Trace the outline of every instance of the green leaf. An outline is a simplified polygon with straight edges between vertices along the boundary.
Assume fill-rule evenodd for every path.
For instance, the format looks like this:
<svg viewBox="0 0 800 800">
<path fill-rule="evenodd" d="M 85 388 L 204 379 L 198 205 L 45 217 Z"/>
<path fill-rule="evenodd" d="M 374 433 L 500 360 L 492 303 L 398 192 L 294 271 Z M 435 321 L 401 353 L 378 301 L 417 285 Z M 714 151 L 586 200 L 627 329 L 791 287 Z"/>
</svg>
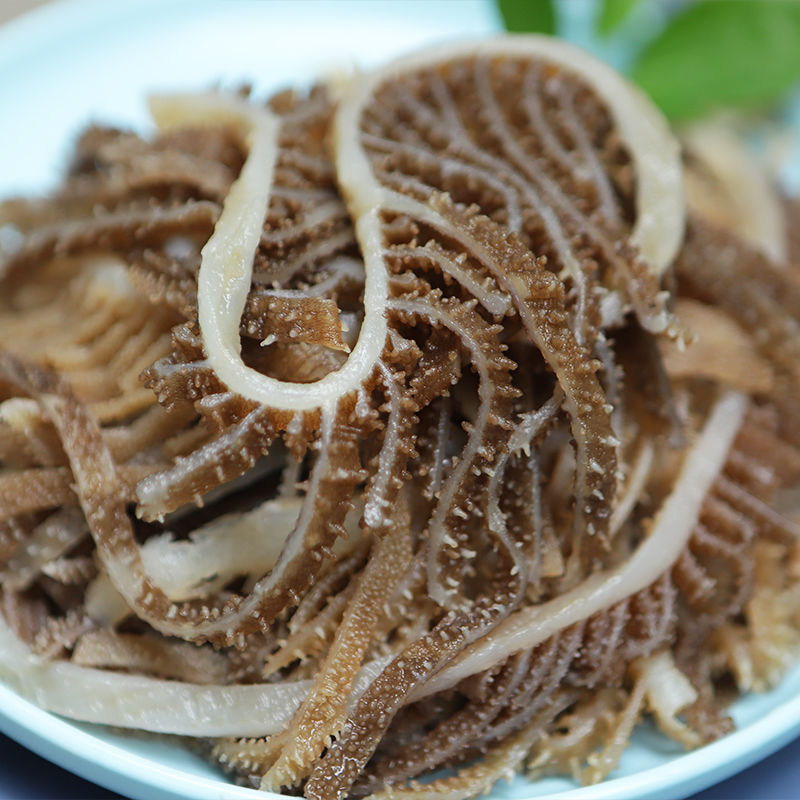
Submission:
<svg viewBox="0 0 800 800">
<path fill-rule="evenodd" d="M 598 21 L 598 31 L 604 35 L 608 35 L 614 31 L 625 19 L 639 0 L 602 0 Z"/>
<path fill-rule="evenodd" d="M 553 35 L 556 29 L 556 20 L 553 0 L 497 0 L 498 6 L 502 16 L 506 29 L 510 32 L 524 33 L 529 32 L 543 33 Z"/>
<path fill-rule="evenodd" d="M 800 77 L 800 3 L 795 0 L 739 0 L 735 2 L 716 0 L 701 0 L 686 7 L 641 54 L 632 71 L 632 77 L 673 120 L 700 116 L 720 107 L 744 107 L 761 106 L 778 100 Z"/>
</svg>

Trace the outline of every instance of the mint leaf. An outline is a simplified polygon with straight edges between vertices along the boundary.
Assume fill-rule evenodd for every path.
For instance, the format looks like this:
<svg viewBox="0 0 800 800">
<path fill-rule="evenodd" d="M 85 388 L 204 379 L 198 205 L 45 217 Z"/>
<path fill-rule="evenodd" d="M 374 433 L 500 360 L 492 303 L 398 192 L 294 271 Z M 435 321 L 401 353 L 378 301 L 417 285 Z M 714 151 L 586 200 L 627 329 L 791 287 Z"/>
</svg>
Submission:
<svg viewBox="0 0 800 800">
<path fill-rule="evenodd" d="M 552 0 L 498 0 L 498 6 L 502 16 L 505 27 L 510 32 L 516 32 L 520 33 L 531 32 L 543 33 L 551 35 L 555 33 L 556 25 L 555 13 Z"/>
<path fill-rule="evenodd" d="M 639 0 L 603 0 L 598 19 L 598 31 L 604 35 L 609 35 L 622 23 Z"/>
<path fill-rule="evenodd" d="M 748 107 L 764 105 L 778 100 L 800 77 L 800 3 L 793 0 L 740 0 L 733 2 L 698 0 L 674 17 L 660 35 L 644 49 L 632 70 L 632 77 L 672 119 L 683 119 L 700 116 L 720 107 Z"/>
</svg>

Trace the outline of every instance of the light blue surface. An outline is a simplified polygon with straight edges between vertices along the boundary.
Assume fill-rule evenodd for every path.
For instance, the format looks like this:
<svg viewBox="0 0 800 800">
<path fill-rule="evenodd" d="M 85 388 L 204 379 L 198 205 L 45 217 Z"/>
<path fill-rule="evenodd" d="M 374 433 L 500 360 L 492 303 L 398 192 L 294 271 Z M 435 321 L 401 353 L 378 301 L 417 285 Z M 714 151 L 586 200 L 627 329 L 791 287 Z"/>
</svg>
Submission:
<svg viewBox="0 0 800 800">
<path fill-rule="evenodd" d="M 393 55 L 433 41 L 479 35 L 500 27 L 491 3 L 444 0 L 384 0 L 380 3 L 298 0 L 288 3 L 194 0 L 66 0 L 36 12 L 0 31 L 0 145 L 0 197 L 12 191 L 39 191 L 55 182 L 72 137 L 89 119 L 140 126 L 148 124 L 143 101 L 148 91 L 238 84 L 247 80 L 262 94 L 280 85 L 310 80 L 321 71 L 351 67 L 354 53 L 363 67 L 378 63 Z M 739 731 L 699 751 L 685 754 L 675 745 L 649 729 L 640 729 L 613 778 L 598 786 L 577 788 L 570 781 L 551 779 L 533 784 L 521 778 L 493 790 L 494 800 L 547 796 L 573 800 L 680 799 L 747 767 L 780 747 L 800 732 L 800 667 L 772 693 L 744 698 L 734 709 Z M 49 759 L 101 785 L 137 800 L 263 798 L 261 794 L 229 785 L 209 765 L 183 749 L 157 742 L 122 737 L 92 726 L 78 725 L 48 715 L 0 686 L 0 730 Z M 12 754 L 0 745 L 0 799 L 34 797 L 19 793 Z M 800 786 L 798 768 L 786 761 L 782 768 L 793 786 Z M 760 792 L 735 797 L 774 800 L 784 795 Z M 52 798 L 62 796 L 59 773 L 53 770 Z"/>
</svg>

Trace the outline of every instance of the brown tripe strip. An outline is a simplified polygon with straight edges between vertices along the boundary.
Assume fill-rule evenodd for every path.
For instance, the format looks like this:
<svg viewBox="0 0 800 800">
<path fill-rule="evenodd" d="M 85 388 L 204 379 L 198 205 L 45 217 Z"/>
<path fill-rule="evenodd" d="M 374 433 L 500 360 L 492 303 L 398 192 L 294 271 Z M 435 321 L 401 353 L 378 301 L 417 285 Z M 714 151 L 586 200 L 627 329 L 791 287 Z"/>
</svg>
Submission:
<svg viewBox="0 0 800 800">
<path fill-rule="evenodd" d="M 248 597 L 234 596 L 218 607 L 204 601 L 172 604 L 144 571 L 114 465 L 99 429 L 62 380 L 52 374 L 4 355 L 0 357 L 0 386 L 39 401 L 59 432 L 77 485 L 77 494 L 97 547 L 98 555 L 113 582 L 140 617 L 165 634 L 192 640 L 207 640 L 219 644 L 242 643 L 246 633 L 265 628 L 286 605 L 296 602 L 318 571 L 331 544 L 341 532 L 353 488 L 361 476 L 354 429 L 342 429 L 353 414 L 353 404 L 344 403 L 324 421 L 322 438 L 325 448 L 312 473 L 309 493 L 298 525 L 289 540 L 274 570 L 258 582 Z"/>
<path fill-rule="evenodd" d="M 21 270 L 35 265 L 55 256 L 65 256 L 89 251 L 125 249 L 135 247 L 146 238 L 166 239 L 170 236 L 192 232 L 208 235 L 212 229 L 219 213 L 219 206 L 208 201 L 190 201 L 172 208 L 111 212 L 86 220 L 78 220 L 55 225 L 38 231 L 29 237 L 24 248 L 15 254 L 3 264 L 4 276 L 6 280 L 15 276 L 17 281 L 21 280 Z"/>
</svg>

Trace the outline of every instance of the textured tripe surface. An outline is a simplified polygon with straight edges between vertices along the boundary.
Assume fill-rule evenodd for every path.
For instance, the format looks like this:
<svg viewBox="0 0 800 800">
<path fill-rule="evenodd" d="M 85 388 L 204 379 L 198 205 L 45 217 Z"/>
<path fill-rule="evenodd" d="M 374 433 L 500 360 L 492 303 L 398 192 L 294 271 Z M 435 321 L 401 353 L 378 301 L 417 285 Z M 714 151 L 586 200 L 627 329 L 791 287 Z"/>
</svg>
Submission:
<svg viewBox="0 0 800 800">
<path fill-rule="evenodd" d="M 324 800 L 349 796 L 464 798 L 478 795 L 515 770 L 598 782 L 614 769 L 637 721 L 649 712 L 664 732 L 692 748 L 728 732 L 730 690 L 764 689 L 779 679 L 800 643 L 797 490 L 800 474 L 800 271 L 794 238 L 767 252 L 737 235 L 735 215 L 711 220 L 695 205 L 685 217 L 679 147 L 656 110 L 611 70 L 560 43 L 534 37 L 430 51 L 360 76 L 344 89 L 280 93 L 265 104 L 241 95 L 161 98 L 153 106 L 161 131 L 149 141 L 123 130 L 91 128 L 79 139 L 65 182 L 50 198 L 0 203 L 0 219 L 22 244 L 0 256 L 0 677 L 45 708 L 80 719 L 187 736 L 242 784 Z M 797 206 L 774 195 L 790 232 Z M 686 166 L 700 176 L 703 160 L 695 154 Z"/>
</svg>

